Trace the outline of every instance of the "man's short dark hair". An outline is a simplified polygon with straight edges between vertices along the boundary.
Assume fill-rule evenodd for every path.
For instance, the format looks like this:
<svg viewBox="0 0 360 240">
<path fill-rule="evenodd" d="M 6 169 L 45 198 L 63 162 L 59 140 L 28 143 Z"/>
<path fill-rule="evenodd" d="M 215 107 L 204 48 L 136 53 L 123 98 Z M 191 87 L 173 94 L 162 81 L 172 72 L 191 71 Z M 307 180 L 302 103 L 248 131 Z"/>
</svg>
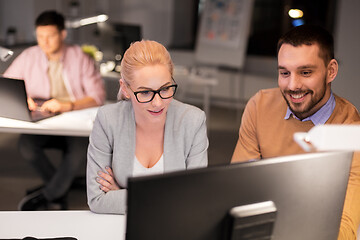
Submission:
<svg viewBox="0 0 360 240">
<path fill-rule="evenodd" d="M 61 31 L 65 29 L 65 20 L 62 14 L 52 10 L 48 11 L 46 11 L 40 14 L 37 18 L 35 22 L 35 26 L 37 27 L 40 26 L 44 26 L 53 25 L 57 26 L 58 30 Z"/>
<path fill-rule="evenodd" d="M 334 42 L 333 37 L 328 31 L 323 28 L 319 26 L 311 25 L 305 25 L 307 24 L 296 27 L 293 28 L 279 39 L 277 47 L 277 53 L 283 44 L 289 44 L 295 47 L 303 45 L 307 45 L 309 46 L 314 44 L 318 44 L 320 49 L 319 55 L 324 61 L 326 66 L 334 57 Z"/>
</svg>

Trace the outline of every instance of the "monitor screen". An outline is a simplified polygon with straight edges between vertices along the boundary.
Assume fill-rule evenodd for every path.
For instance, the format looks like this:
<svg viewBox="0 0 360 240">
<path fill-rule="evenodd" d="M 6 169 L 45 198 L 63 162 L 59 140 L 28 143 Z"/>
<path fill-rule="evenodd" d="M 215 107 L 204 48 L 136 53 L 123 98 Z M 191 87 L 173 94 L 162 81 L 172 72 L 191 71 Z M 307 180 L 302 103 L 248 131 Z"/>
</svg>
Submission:
<svg viewBox="0 0 360 240">
<path fill-rule="evenodd" d="M 129 178 L 128 187 L 128 206 L 126 240 L 146 239 L 167 240 L 205 240 L 244 239 L 236 236 L 256 237 L 268 233 L 274 240 L 305 239 L 328 240 L 337 238 L 352 158 L 352 152 L 323 152 L 294 155 L 236 164 L 168 173 L 160 175 L 133 178 Z M 238 226 L 251 226 L 245 232 L 235 235 Z M 236 221 L 231 216 L 230 212 L 236 212 L 240 212 Z M 256 213 L 260 210 L 261 214 Z"/>
</svg>

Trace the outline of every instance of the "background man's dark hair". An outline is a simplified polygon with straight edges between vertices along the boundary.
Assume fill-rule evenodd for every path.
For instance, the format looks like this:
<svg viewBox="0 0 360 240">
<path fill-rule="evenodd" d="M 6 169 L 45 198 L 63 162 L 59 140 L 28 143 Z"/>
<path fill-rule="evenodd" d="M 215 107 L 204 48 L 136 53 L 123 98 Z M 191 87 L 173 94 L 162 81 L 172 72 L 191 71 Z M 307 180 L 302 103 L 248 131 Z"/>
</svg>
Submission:
<svg viewBox="0 0 360 240">
<path fill-rule="evenodd" d="M 35 26 L 37 27 L 40 26 L 44 26 L 53 25 L 57 26 L 58 30 L 61 31 L 65 29 L 65 20 L 62 14 L 52 10 L 48 11 L 46 11 L 40 14 L 37 18 L 35 22 Z"/>
<path fill-rule="evenodd" d="M 320 49 L 319 56 L 324 60 L 325 66 L 334 58 L 334 42 L 333 37 L 328 31 L 323 28 L 319 26 L 311 25 L 301 25 L 293 28 L 279 39 L 277 47 L 277 53 L 283 44 L 289 44 L 296 47 L 303 45 L 307 45 L 309 46 L 314 44 L 318 44 Z"/>
</svg>

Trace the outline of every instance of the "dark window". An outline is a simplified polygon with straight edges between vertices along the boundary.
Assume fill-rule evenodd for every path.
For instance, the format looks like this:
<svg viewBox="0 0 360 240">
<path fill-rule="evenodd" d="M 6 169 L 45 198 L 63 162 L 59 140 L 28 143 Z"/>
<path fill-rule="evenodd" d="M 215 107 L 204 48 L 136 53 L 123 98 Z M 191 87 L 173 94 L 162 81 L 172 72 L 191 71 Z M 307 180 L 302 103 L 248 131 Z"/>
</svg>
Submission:
<svg viewBox="0 0 360 240">
<path fill-rule="evenodd" d="M 288 16 L 288 11 L 291 9 L 298 9 L 302 10 L 304 14 L 301 20 L 303 23 L 320 25 L 333 33 L 335 17 L 336 0 L 315 0 L 317 1 L 309 0 L 255 0 L 252 20 L 252 24 L 249 39 L 247 53 L 251 55 L 257 55 L 276 56 L 276 47 L 279 37 L 298 23 Z"/>
</svg>

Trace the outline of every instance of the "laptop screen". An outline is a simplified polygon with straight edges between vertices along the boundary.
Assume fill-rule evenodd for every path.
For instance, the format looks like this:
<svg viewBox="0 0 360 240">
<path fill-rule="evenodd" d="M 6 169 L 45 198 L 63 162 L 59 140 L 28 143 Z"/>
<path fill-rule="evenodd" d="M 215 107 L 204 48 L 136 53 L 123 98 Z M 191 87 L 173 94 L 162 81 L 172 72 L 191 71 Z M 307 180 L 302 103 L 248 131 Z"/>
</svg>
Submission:
<svg viewBox="0 0 360 240">
<path fill-rule="evenodd" d="M 19 79 L 15 79 L 3 77 L 0 77 L 0 106 L 2 106 L 0 109 L 0 117 L 4 117 L 9 118 L 26 121 L 37 121 L 49 117 L 56 115 L 55 113 L 35 111 L 36 112 L 32 112 L 28 109 L 26 89 L 24 81 Z"/>
</svg>

